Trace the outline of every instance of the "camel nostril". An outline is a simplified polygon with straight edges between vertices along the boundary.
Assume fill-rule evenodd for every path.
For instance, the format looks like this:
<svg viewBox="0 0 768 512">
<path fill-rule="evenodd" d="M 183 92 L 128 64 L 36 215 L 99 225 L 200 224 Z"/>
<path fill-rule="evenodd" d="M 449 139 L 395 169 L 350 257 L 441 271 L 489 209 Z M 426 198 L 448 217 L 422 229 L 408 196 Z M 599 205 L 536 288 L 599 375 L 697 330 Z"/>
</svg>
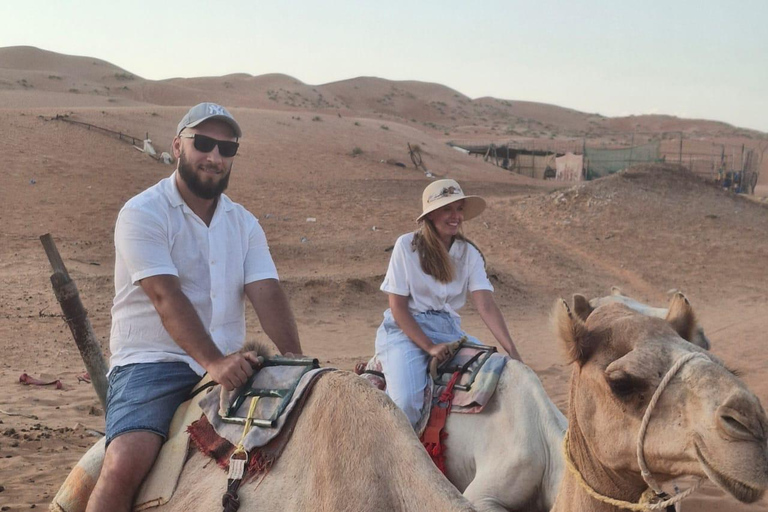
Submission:
<svg viewBox="0 0 768 512">
<path fill-rule="evenodd" d="M 718 419 L 718 424 L 722 431 L 727 435 L 738 440 L 751 441 L 757 440 L 760 441 L 765 441 L 765 433 L 760 422 L 751 421 L 738 412 L 726 407 L 721 410 Z"/>
<path fill-rule="evenodd" d="M 752 437 L 750 431 L 744 426 L 732 417 L 728 416 L 721 416 L 721 420 L 724 425 L 726 432 L 735 434 L 734 438 L 735 437 Z"/>
</svg>

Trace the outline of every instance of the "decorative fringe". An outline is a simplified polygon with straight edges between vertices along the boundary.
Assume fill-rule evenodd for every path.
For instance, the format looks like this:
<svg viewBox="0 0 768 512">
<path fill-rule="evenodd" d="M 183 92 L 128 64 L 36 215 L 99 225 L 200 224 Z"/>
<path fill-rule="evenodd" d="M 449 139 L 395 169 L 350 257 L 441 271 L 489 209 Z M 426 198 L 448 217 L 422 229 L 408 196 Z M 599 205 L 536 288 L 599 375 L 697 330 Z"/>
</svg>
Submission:
<svg viewBox="0 0 768 512">
<path fill-rule="evenodd" d="M 236 447 L 225 439 L 218 436 L 206 417 L 202 415 L 201 419 L 191 424 L 187 430 L 193 443 L 200 452 L 214 459 L 219 467 L 225 470 L 229 470 L 229 460 Z M 243 480 L 246 481 L 267 470 L 272 466 L 281 450 L 282 446 L 270 443 L 261 449 L 254 449 L 249 455 L 248 462 Z"/>
<path fill-rule="evenodd" d="M 421 438 L 422 443 L 438 469 L 444 474 L 446 473 L 446 449 L 444 443 L 449 434 L 444 429 L 448 414 L 450 413 L 452 401 L 454 396 L 454 388 L 462 372 L 456 371 L 452 376 L 445 389 L 431 409 L 430 416 L 425 430 Z"/>
<path fill-rule="evenodd" d="M 442 431 L 439 434 L 439 443 L 433 443 L 423 442 L 424 446 L 437 468 L 444 474 L 446 473 L 446 459 L 444 442 L 448 435 L 446 432 Z"/>
</svg>

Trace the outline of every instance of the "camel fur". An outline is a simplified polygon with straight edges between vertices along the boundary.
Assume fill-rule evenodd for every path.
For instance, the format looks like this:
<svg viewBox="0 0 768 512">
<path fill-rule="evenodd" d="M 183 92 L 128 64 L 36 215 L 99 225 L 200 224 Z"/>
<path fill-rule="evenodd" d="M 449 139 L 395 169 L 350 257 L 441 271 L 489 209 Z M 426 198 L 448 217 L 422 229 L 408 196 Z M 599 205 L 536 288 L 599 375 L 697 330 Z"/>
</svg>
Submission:
<svg viewBox="0 0 768 512">
<path fill-rule="evenodd" d="M 679 369 L 662 393 L 651 415 L 643 446 L 645 460 L 655 481 L 662 482 L 683 476 L 707 478 L 740 501 L 750 503 L 759 500 L 768 486 L 768 447 L 766 443 L 768 419 L 757 397 L 717 358 L 681 337 L 695 332 L 695 316 L 688 299 L 677 293 L 673 296 L 665 319 L 645 316 L 620 303 L 610 303 L 595 308 L 584 320 L 562 301 L 556 305 L 553 317 L 559 339 L 573 359 L 568 416 L 570 445 L 569 456 L 586 483 L 598 493 L 613 499 L 637 503 L 647 486 L 640 474 L 636 448 L 641 422 L 651 397 L 670 368 L 682 357 L 693 352 L 700 353 Z M 554 506 L 553 512 L 619 512 L 620 508 L 590 496 L 573 472 L 566 472 Z"/>
<path fill-rule="evenodd" d="M 378 511 L 389 510 L 412 511 L 470 511 L 474 509 L 436 468 L 414 434 L 406 418 L 386 395 L 376 390 L 350 372 L 332 372 L 317 382 L 284 452 L 264 477 L 245 484 L 239 490 L 241 512 L 254 511 Z M 209 459 L 194 452 L 183 470 L 176 493 L 168 504 L 158 508 L 158 512 L 180 512 L 190 510 L 218 510 L 226 487 L 226 474 Z"/>
</svg>

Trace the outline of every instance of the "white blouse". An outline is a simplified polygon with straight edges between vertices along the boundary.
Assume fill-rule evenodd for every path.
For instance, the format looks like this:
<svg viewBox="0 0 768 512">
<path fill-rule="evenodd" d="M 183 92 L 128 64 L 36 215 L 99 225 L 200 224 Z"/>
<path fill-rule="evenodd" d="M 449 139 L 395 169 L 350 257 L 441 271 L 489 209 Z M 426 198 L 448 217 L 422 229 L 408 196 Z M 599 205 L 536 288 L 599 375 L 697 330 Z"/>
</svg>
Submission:
<svg viewBox="0 0 768 512">
<path fill-rule="evenodd" d="M 455 240 L 449 251 L 449 255 L 454 265 L 455 276 L 452 282 L 442 283 L 424 272 L 421 267 L 418 253 L 413 249 L 412 244 L 415 233 L 409 233 L 399 237 L 393 249 L 387 273 L 380 288 L 384 292 L 408 297 L 408 306 L 411 313 L 416 314 L 428 311 L 445 311 L 458 318 L 457 312 L 466 302 L 467 293 L 479 290 L 494 290 L 487 276 L 481 254 L 475 247 L 465 241 Z"/>
</svg>

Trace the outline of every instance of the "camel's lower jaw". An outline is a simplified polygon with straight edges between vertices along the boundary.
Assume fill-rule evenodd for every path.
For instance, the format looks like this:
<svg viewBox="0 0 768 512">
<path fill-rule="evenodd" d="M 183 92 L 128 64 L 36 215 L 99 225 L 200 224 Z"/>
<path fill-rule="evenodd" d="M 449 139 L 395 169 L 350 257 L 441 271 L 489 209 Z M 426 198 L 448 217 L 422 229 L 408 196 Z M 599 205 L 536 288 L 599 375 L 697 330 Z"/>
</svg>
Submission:
<svg viewBox="0 0 768 512">
<path fill-rule="evenodd" d="M 753 503 L 759 500 L 765 492 L 765 488 L 757 488 L 737 480 L 722 473 L 715 469 L 707 460 L 704 456 L 698 444 L 695 442 L 696 454 L 700 464 L 709 478 L 712 481 L 739 501 L 746 503 Z"/>
</svg>

